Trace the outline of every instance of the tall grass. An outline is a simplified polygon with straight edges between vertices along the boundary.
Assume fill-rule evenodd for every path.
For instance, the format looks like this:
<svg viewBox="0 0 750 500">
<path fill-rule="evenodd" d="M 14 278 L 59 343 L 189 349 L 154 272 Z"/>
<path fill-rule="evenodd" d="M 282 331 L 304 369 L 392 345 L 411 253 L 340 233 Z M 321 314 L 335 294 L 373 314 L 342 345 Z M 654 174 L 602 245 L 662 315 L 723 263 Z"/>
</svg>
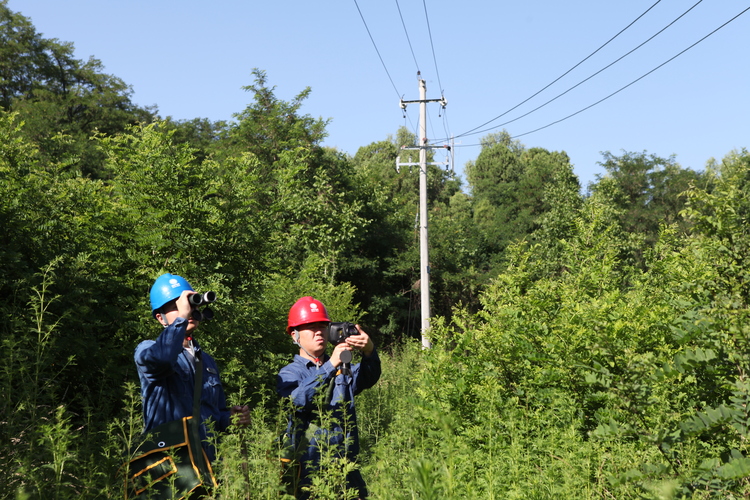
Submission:
<svg viewBox="0 0 750 500">
<path fill-rule="evenodd" d="M 413 341 L 380 353 L 383 365 L 381 381 L 356 397 L 361 450 L 357 464 L 341 460 L 333 450 L 323 450 L 322 469 L 312 478 L 311 498 L 330 500 L 354 498 L 352 491 L 346 491 L 345 473 L 355 467 L 361 470 L 373 499 L 615 499 L 741 498 L 747 487 L 738 458 L 732 471 L 727 468 L 708 474 L 715 463 L 704 461 L 718 435 L 731 434 L 719 427 L 701 427 L 704 433 L 674 441 L 671 450 L 664 449 L 664 437 L 628 434 L 590 425 L 596 410 L 581 406 L 581 397 L 563 384 L 540 384 L 536 379 L 508 381 L 508 370 L 479 354 L 470 332 L 456 333 L 438 324 L 433 332 L 441 338 L 430 351 Z M 47 327 L 43 304 L 50 299 L 41 287 L 29 305 L 39 316 L 32 329 L 41 348 L 24 343 L 20 334 L 4 340 L 3 373 L 13 374 L 1 382 L 3 391 L 0 454 L 0 499 L 122 499 L 124 480 L 118 472 L 131 445 L 140 438 L 142 423 L 139 389 L 134 380 L 124 381 L 120 415 L 101 423 L 95 407 L 83 415 L 72 414 L 65 404 L 51 404 L 58 396 L 54 381 L 44 380 L 43 373 L 57 373 L 46 355 L 45 343 L 55 341 L 54 321 Z M 233 426 L 222 436 L 214 468 L 219 484 L 207 499 L 290 499 L 279 458 L 288 409 L 281 404 L 271 386 L 255 388 L 251 426 Z M 238 404 L 251 397 L 242 390 L 230 395 L 230 404 Z M 232 379 L 233 387 L 249 387 L 246 380 Z M 39 375 L 39 388 L 26 387 Z M 229 370 L 228 377 L 240 377 L 241 370 Z M 17 367 L 21 361 L 37 366 Z M 735 399 L 746 393 L 736 390 Z"/>
<path fill-rule="evenodd" d="M 667 479 L 635 483 L 627 481 L 627 472 L 643 463 L 658 463 L 658 453 L 628 440 L 595 440 L 586 435 L 582 412 L 565 392 L 554 389 L 532 395 L 519 390 L 510 397 L 508 387 L 500 387 L 497 372 L 488 367 L 475 373 L 475 380 L 461 382 L 455 372 L 450 380 L 445 369 L 449 354 L 437 348 L 425 353 L 416 342 L 381 354 L 384 375 L 376 386 L 356 396 L 362 447 L 359 464 L 348 464 L 328 455 L 325 472 L 315 477 L 312 489 L 314 499 L 352 498 L 340 489 L 347 470 L 360 467 L 373 499 L 524 499 L 675 498 L 676 482 Z M 123 479 L 116 474 L 129 446 L 138 439 L 142 427 L 138 386 L 127 381 L 121 415 L 96 436 L 88 436 L 70 425 L 71 417 L 62 405 L 53 409 L 12 443 L 2 443 L 3 476 L 12 480 L 3 485 L 2 498 L 52 499 L 123 498 Z M 252 426 L 234 427 L 222 437 L 214 469 L 220 486 L 207 498 L 224 499 L 289 499 L 279 461 L 280 439 L 286 424 L 285 412 L 270 389 L 264 389 L 264 401 L 252 409 Z M 450 393 L 465 384 L 459 396 Z M 11 417 L 8 423 L 24 428 Z M 711 498 L 697 492 L 693 498 Z"/>
</svg>

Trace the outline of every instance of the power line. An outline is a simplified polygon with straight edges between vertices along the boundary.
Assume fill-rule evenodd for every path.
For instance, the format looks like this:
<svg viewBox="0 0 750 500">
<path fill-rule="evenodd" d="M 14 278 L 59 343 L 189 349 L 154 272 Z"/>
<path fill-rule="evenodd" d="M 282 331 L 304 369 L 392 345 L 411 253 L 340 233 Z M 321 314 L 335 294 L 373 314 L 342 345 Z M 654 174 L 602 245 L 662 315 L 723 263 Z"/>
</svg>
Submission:
<svg viewBox="0 0 750 500">
<path fill-rule="evenodd" d="M 443 127 L 445 134 L 445 135 L 449 140 L 451 137 L 450 128 L 448 123 L 447 114 L 447 109 L 443 108 L 442 112 L 443 120 Z"/>
<path fill-rule="evenodd" d="M 398 91 L 392 78 L 387 68 L 375 42 L 363 15 L 363 14 L 356 0 L 354 2 L 373 45 L 384 69 L 391 83 L 399 98 L 403 95 Z M 396 0 L 396 3 L 399 14 L 414 61 L 417 67 L 417 71 L 419 74 L 419 68 L 405 24 L 398 1 Z M 411 118 L 404 109 L 404 117 L 405 127 L 407 119 L 411 125 L 412 129 L 411 129 L 415 136 L 417 135 Z"/>
<path fill-rule="evenodd" d="M 357 0 L 354 0 L 355 6 L 356 6 L 361 18 L 374 47 L 384 69 L 393 87 L 396 92 L 398 97 L 401 98 L 402 94 L 398 91 L 392 78 L 386 66 L 375 42 L 371 34 L 363 15 L 357 2 Z"/>
<path fill-rule="evenodd" d="M 353 0 L 368 34 L 384 69 L 397 95 L 401 98 L 401 94 L 396 87 L 394 82 L 388 70 L 377 46 L 366 22 L 363 14 L 356 0 Z M 420 75 L 420 70 L 402 13 L 400 7 L 398 0 L 396 0 L 396 4 L 399 15 L 415 65 L 417 69 L 417 74 Z M 438 82 L 438 84 L 442 87 L 440 79 L 434 47 L 426 4 L 423 0 L 423 3 L 430 41 Z M 404 119 L 409 115 L 404 111 Z M 444 130 L 448 124 L 444 123 Z M 448 119 L 444 117 L 443 120 L 444 122 Z M 411 123 L 411 116 L 409 120 Z"/>
<path fill-rule="evenodd" d="M 426 22 L 428 31 L 435 69 L 441 96 L 442 98 L 444 95 L 444 89 L 441 82 L 437 61 L 431 29 L 426 3 L 426 0 L 423 0 L 423 4 Z M 448 121 L 447 116 L 445 113 L 445 102 L 443 102 L 443 112 L 441 113 L 444 131 L 446 131 L 447 136 L 450 138 L 450 134 L 448 132 L 449 128 L 447 121 Z"/>
<path fill-rule="evenodd" d="M 439 73 L 436 56 L 435 57 L 435 52 L 428 14 L 426 4 L 426 0 L 423 0 L 423 3 L 429 38 L 432 51 L 433 59 L 435 66 L 436 74 L 440 88 L 441 96 L 442 96 L 444 90 L 441 83 Z"/>
<path fill-rule="evenodd" d="M 414 124 L 411 118 L 406 110 L 403 110 L 404 123 L 404 127 L 412 133 L 416 137 L 418 137 L 417 128 Z M 410 125 L 411 125 L 411 129 L 408 129 L 410 128 L 406 126 L 406 124 L 407 118 Z"/>
<path fill-rule="evenodd" d="M 657 0 L 657 1 L 630 23 L 593 52 L 587 56 L 557 78 L 529 97 L 501 114 L 490 120 L 481 124 L 474 128 L 455 137 L 462 137 L 468 135 L 478 129 L 504 116 L 530 100 L 557 82 L 594 55 L 633 25 L 657 5 L 662 0 Z"/>
<path fill-rule="evenodd" d="M 619 93 L 672 61 L 708 38 L 750 10 L 750 6 L 742 11 L 700 39 L 670 58 L 621 88 L 594 103 L 560 119 L 543 126 L 527 132 L 510 137 L 513 139 L 534 133 L 566 120 L 583 112 L 595 106 Z M 471 145 L 463 145 L 459 147 L 477 146 L 482 144 L 473 144 Z"/>
<path fill-rule="evenodd" d="M 429 108 L 426 112 L 429 122 L 429 127 L 431 130 L 433 135 L 437 135 L 435 131 L 435 127 L 432 120 L 433 117 L 429 110 Z"/>
<path fill-rule="evenodd" d="M 473 132 L 471 134 L 478 134 L 504 126 L 527 116 L 532 113 L 542 108 L 566 94 L 604 71 L 640 48 L 670 27 L 704 0 L 699 0 L 697 2 L 666 26 L 640 44 L 617 59 L 571 87 L 551 99 L 522 115 L 498 125 L 485 129 Z M 465 133 L 458 137 L 469 135 L 469 133 Z"/>
<path fill-rule="evenodd" d="M 407 39 L 416 68 L 419 73 L 419 65 L 416 58 L 408 33 L 403 17 L 401 11 L 398 0 L 396 0 L 396 4 L 404 31 Z"/>
</svg>

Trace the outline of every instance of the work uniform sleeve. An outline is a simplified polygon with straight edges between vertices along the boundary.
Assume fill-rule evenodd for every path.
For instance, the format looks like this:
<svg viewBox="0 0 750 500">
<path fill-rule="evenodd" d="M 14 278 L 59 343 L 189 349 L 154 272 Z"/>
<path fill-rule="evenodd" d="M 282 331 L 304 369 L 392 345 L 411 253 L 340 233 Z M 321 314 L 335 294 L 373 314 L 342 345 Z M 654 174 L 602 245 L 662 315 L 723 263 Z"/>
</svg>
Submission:
<svg viewBox="0 0 750 500">
<path fill-rule="evenodd" d="M 327 383 L 336 371 L 330 361 L 326 361 L 317 371 L 309 372 L 300 365 L 294 363 L 282 368 L 277 376 L 277 392 L 282 397 L 286 397 L 291 396 L 293 403 L 299 411 L 304 410 L 308 411 L 314 409 L 314 398 L 319 387 Z"/>
<path fill-rule="evenodd" d="M 173 323 L 164 329 L 155 341 L 144 341 L 137 346 L 134 357 L 137 367 L 140 372 L 153 379 L 167 376 L 174 372 L 174 366 L 180 353 L 183 349 L 183 343 L 188 321 L 182 318 L 177 318 Z"/>
<path fill-rule="evenodd" d="M 230 424 L 230 412 L 227 406 L 225 391 L 222 384 L 218 366 L 214 359 L 203 351 L 202 358 L 204 364 L 203 379 L 202 404 L 201 410 L 203 420 L 210 418 L 215 422 L 215 429 L 221 432 L 226 431 Z"/>
<path fill-rule="evenodd" d="M 227 430 L 231 422 L 230 417 L 230 412 L 228 408 L 227 409 L 226 397 L 222 386 L 220 386 L 220 390 L 221 394 L 220 398 L 221 402 L 221 408 L 219 420 L 219 430 L 223 432 Z"/>
<path fill-rule="evenodd" d="M 379 379 L 381 374 L 381 363 L 376 349 L 368 356 L 363 356 L 362 361 L 352 367 L 353 388 L 355 396 L 364 390 L 375 385 Z"/>
</svg>

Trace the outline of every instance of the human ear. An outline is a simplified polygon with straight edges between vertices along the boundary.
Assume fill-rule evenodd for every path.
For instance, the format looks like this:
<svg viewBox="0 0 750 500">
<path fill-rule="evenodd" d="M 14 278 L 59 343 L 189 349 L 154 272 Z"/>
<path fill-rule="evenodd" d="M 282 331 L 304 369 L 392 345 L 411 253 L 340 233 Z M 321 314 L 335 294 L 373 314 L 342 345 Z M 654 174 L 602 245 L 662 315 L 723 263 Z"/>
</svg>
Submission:
<svg viewBox="0 0 750 500">
<path fill-rule="evenodd" d="M 164 316 L 162 313 L 156 313 L 155 317 L 163 327 L 169 326 L 168 325 Z"/>
</svg>

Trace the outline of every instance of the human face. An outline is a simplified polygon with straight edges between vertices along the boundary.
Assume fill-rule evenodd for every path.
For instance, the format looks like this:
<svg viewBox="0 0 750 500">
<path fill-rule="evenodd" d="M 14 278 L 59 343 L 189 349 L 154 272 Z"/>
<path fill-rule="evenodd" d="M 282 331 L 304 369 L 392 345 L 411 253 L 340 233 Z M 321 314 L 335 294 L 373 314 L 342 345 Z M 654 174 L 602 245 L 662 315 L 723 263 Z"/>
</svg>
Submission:
<svg viewBox="0 0 750 500">
<path fill-rule="evenodd" d="M 172 301 L 161 307 L 161 313 L 156 313 L 156 319 L 165 327 L 172 324 L 179 316 L 179 313 L 176 301 Z M 188 336 L 196 329 L 199 324 L 199 321 L 195 321 L 191 316 L 188 320 L 188 324 L 186 330 L 186 336 Z"/>
<path fill-rule="evenodd" d="M 329 322 L 316 322 L 300 325 L 296 328 L 298 335 L 298 342 L 301 348 L 299 353 L 304 357 L 321 357 L 324 353 L 327 345 L 326 334 L 328 330 Z M 307 353 L 311 356 L 306 356 Z"/>
</svg>

